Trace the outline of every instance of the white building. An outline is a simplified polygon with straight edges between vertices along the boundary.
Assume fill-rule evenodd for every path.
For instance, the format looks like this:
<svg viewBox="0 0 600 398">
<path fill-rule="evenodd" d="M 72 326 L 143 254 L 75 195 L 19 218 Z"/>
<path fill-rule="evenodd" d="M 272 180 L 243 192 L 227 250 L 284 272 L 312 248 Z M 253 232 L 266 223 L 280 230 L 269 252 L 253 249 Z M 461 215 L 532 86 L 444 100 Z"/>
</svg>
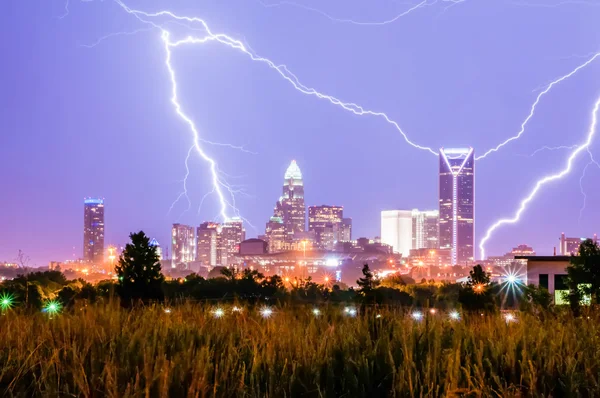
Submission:
<svg viewBox="0 0 600 398">
<path fill-rule="evenodd" d="M 567 273 L 566 269 L 570 262 L 570 256 L 516 256 L 516 260 L 525 260 L 527 263 L 526 280 L 520 280 L 525 285 L 531 284 L 543 287 L 547 289 L 554 300 L 554 304 L 567 304 L 563 297 L 565 292 L 569 292 L 565 280 Z"/>
<path fill-rule="evenodd" d="M 401 253 L 404 257 L 408 257 L 412 248 L 413 230 L 413 225 L 412 210 L 389 210 L 381 212 L 381 243 L 389 245 L 393 247 L 394 252 Z"/>
</svg>

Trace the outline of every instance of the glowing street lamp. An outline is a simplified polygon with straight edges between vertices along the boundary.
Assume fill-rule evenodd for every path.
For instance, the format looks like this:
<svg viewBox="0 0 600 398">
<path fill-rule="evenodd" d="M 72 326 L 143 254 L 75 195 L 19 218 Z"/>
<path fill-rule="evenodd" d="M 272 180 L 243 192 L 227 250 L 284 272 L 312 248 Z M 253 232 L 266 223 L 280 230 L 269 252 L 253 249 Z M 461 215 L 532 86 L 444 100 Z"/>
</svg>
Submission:
<svg viewBox="0 0 600 398">
<path fill-rule="evenodd" d="M 414 320 L 419 321 L 423 318 L 423 316 L 422 312 L 418 311 L 416 311 L 412 313 L 411 316 Z"/>
<path fill-rule="evenodd" d="M 55 300 L 51 300 L 46 303 L 42 311 L 47 313 L 51 316 L 60 313 L 62 306 L 58 301 Z"/>
<path fill-rule="evenodd" d="M 318 308 L 314 308 L 312 311 L 312 312 L 315 316 L 319 316 L 321 313 L 321 312 Z"/>
<path fill-rule="evenodd" d="M 271 317 L 273 315 L 273 311 L 272 309 L 268 307 L 265 307 L 260 310 L 260 312 L 261 316 L 266 319 Z"/>
<path fill-rule="evenodd" d="M 215 318 L 222 318 L 224 315 L 224 310 L 221 308 L 217 308 L 213 310 L 212 313 Z"/>
<path fill-rule="evenodd" d="M 459 320 L 460 318 L 460 313 L 458 311 L 454 310 L 449 313 L 449 315 L 450 319 L 455 320 Z"/>
<path fill-rule="evenodd" d="M 0 309 L 3 312 L 12 308 L 14 304 L 14 298 L 11 294 L 5 293 L 0 296 Z"/>
</svg>

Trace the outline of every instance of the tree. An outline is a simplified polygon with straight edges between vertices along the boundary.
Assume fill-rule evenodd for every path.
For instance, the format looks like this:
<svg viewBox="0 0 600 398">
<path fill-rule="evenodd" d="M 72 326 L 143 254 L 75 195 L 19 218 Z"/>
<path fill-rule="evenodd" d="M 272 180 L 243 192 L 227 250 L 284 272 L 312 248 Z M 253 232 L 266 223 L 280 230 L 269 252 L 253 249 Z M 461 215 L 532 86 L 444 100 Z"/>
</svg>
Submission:
<svg viewBox="0 0 600 398">
<path fill-rule="evenodd" d="M 490 284 L 490 275 L 484 271 L 481 265 L 475 265 L 469 274 L 468 281 L 461 288 L 458 295 L 458 300 L 464 309 L 468 311 L 495 311 L 496 307 L 494 289 L 495 285 Z"/>
<path fill-rule="evenodd" d="M 360 288 L 360 291 L 366 294 L 371 291 L 379 285 L 379 281 L 375 280 L 374 276 L 369 267 L 368 264 L 364 264 L 362 271 L 364 277 L 357 280 L 357 283 Z"/>
<path fill-rule="evenodd" d="M 159 257 L 154 246 L 150 245 L 150 239 L 145 235 L 143 231 L 130 234 L 131 243 L 127 244 L 119 259 L 118 265 L 115 268 L 118 279 L 117 291 L 122 300 L 122 304 L 127 306 L 138 300 L 146 301 L 151 300 L 161 300 L 163 296 L 161 287 L 164 277 L 161 272 L 161 267 Z"/>
<path fill-rule="evenodd" d="M 358 279 L 357 283 L 360 288 L 359 289 L 360 297 L 363 304 L 372 304 L 376 302 L 375 290 L 381 281 L 376 280 L 367 263 L 362 268 L 363 277 Z"/>
<path fill-rule="evenodd" d="M 568 297 L 571 307 L 577 315 L 579 312 L 579 305 L 586 295 L 591 299 L 592 304 L 600 304 L 600 249 L 596 243 L 590 238 L 581 243 L 578 256 L 572 256 L 570 260 L 570 265 L 566 268 L 567 272 L 567 282 L 570 292 Z"/>
<path fill-rule="evenodd" d="M 467 285 L 472 287 L 480 285 L 488 285 L 490 282 L 490 275 L 483 270 L 482 266 L 478 264 L 469 272 L 469 275 Z"/>
</svg>

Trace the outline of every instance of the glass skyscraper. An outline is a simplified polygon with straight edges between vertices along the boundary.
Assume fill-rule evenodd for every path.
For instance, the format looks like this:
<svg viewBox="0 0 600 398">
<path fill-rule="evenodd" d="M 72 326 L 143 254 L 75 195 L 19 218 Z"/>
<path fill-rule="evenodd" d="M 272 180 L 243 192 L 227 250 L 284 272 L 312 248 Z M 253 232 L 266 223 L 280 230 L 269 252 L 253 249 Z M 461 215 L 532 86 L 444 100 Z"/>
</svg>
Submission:
<svg viewBox="0 0 600 398">
<path fill-rule="evenodd" d="M 472 148 L 450 149 L 441 148 L 440 153 L 439 190 L 439 249 L 451 249 L 451 261 L 453 265 L 466 265 L 474 260 L 474 175 L 475 169 L 474 152 Z"/>
<path fill-rule="evenodd" d="M 92 263 L 96 265 L 103 265 L 104 261 L 104 200 L 97 198 L 88 198 L 84 200 L 84 228 L 83 251 L 83 257 L 84 261 Z"/>
<path fill-rule="evenodd" d="M 293 237 L 294 233 L 306 231 L 306 211 L 304 197 L 304 189 L 303 185 L 302 174 L 295 160 L 292 160 L 284 176 L 283 194 L 280 200 L 280 209 L 275 209 L 280 211 L 287 237 L 291 241 Z"/>
</svg>

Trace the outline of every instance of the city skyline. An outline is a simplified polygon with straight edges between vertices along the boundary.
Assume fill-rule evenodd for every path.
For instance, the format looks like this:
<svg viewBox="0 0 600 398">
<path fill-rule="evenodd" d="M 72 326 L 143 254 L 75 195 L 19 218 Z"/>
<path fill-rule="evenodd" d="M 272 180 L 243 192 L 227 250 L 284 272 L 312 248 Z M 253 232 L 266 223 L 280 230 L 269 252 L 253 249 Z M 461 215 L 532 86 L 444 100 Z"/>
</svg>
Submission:
<svg viewBox="0 0 600 398">
<path fill-rule="evenodd" d="M 36 265 L 81 254 L 80 197 L 99 195 L 110 201 L 105 242 L 125 243 L 128 233 L 142 229 L 166 246 L 169 226 L 174 222 L 196 225 L 219 214 L 214 195 L 202 199 L 212 189 L 204 160 L 191 156 L 188 193 L 169 210 L 183 189 L 181 181 L 186 172 L 185 161 L 191 145 L 188 127 L 173 111 L 159 31 L 111 37 L 92 48 L 82 47 L 116 31 L 108 24 L 89 29 L 98 18 L 118 16 L 120 29 L 140 29 L 136 19 L 111 2 L 72 2 L 69 15 L 62 19 L 63 5 L 46 2 L 32 13 L 29 5 L 14 5 L 7 29 L 21 40 L 7 44 L 8 73 L 16 77 L 6 82 L 10 100 L 2 110 L 3 137 L 2 154 L 8 166 L 2 176 L 8 187 L 21 195 L 4 195 L 0 212 L 0 225 L 17 225 L 0 233 L 0 259 L 10 261 L 21 248 Z M 284 7 L 268 9 L 249 3 L 234 9 L 222 4 L 193 5 L 187 12 L 204 16 L 217 30 L 248 39 L 258 52 L 289 66 L 307 85 L 389 114 L 418 143 L 431 147 L 472 145 L 479 155 L 518 132 L 541 88 L 583 63 L 597 46 L 592 38 L 599 8 L 571 5 L 550 8 L 464 2 L 436 18 L 437 7 L 426 7 L 394 24 L 380 27 L 356 27 L 334 24 L 318 15 Z M 435 188 L 428 185 L 436 173 L 433 156 L 408 146 L 396 130 L 376 118 L 359 117 L 309 97 L 301 96 L 270 72 L 228 50 L 212 45 L 173 50 L 172 64 L 180 80 L 181 107 L 196 121 L 204 140 L 244 147 L 245 153 L 226 146 L 207 145 L 207 150 L 219 160 L 220 169 L 249 194 L 236 199 L 240 214 L 261 231 L 280 192 L 271 183 L 283 173 L 278 166 L 296 158 L 303 168 L 308 203 L 339 203 L 353 218 L 355 237 L 377 235 L 379 211 L 392 208 L 435 208 Z M 597 87 L 594 77 L 599 65 L 595 62 L 558 85 L 543 97 L 523 136 L 478 163 L 476 244 L 497 219 L 511 216 L 538 178 L 561 168 L 570 150 L 536 150 L 577 144 L 584 140 Z M 516 225 L 503 226 L 488 243 L 488 255 L 500 254 L 526 240 L 540 253 L 552 254 L 560 230 L 571 236 L 592 236 L 599 221 L 593 208 L 600 195 L 592 182 L 599 170 L 589 166 L 581 183 L 589 205 L 585 210 L 579 181 L 587 162 L 580 157 L 567 177 L 544 187 Z M 358 3 L 328 4 L 333 15 L 357 14 Z M 393 4 L 372 10 L 374 20 L 394 13 Z M 354 43 L 325 49 L 317 45 L 325 37 L 340 43 Z M 160 10 L 160 3 L 145 2 L 144 10 Z M 547 28 L 560 20 L 563 33 Z M 31 21 L 36 29 L 24 29 L 21 20 Z M 529 27 L 537 21 L 544 21 L 534 33 Z M 492 51 L 485 43 L 494 42 L 501 51 Z M 40 52 L 26 53 L 23 48 L 41 48 Z M 491 12 L 498 20 L 484 22 Z M 26 223 L 36 219 L 34 232 Z M 223 85 L 233 88 L 231 93 L 223 93 Z M 289 32 L 284 40 L 276 31 Z M 448 59 L 439 69 L 439 58 Z M 255 20 L 265 22 L 256 29 Z"/>
</svg>

